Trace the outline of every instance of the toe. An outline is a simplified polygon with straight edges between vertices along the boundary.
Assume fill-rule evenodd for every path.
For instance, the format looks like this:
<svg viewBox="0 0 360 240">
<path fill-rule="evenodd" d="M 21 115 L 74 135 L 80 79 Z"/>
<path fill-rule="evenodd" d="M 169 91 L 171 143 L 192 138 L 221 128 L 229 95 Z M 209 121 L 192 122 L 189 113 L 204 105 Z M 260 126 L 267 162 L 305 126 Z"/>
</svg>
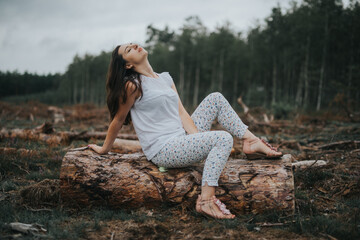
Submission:
<svg viewBox="0 0 360 240">
<path fill-rule="evenodd" d="M 230 219 L 234 219 L 235 217 L 236 216 L 232 214 L 230 215 L 226 215 L 227 217 L 225 218 Z"/>
</svg>

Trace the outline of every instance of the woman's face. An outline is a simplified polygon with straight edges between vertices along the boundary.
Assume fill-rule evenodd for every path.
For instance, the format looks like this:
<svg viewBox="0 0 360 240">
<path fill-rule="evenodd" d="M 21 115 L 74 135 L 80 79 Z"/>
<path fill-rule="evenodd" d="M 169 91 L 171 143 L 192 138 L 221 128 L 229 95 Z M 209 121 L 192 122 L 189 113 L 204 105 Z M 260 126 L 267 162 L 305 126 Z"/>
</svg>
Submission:
<svg viewBox="0 0 360 240">
<path fill-rule="evenodd" d="M 139 64 L 145 60 L 148 54 L 146 50 L 138 45 L 138 44 L 129 43 L 129 44 L 122 44 L 118 50 L 118 54 L 121 55 L 122 55 L 123 59 L 127 62 L 127 68 L 132 68 L 135 64 L 135 66 Z"/>
</svg>

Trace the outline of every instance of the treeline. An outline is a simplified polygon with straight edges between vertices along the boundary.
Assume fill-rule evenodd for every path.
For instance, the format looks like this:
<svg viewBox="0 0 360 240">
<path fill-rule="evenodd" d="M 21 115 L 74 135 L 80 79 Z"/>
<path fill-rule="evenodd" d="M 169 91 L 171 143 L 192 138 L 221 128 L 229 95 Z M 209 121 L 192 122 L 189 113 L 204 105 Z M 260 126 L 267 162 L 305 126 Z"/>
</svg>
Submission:
<svg viewBox="0 0 360 240">
<path fill-rule="evenodd" d="M 209 33 L 197 17 L 190 17 L 177 33 L 168 29 L 158 29 L 148 26 L 148 45 L 153 53 L 150 58 L 156 69 L 167 70 L 171 72 L 176 79 L 181 92 L 182 98 L 187 106 L 195 106 L 201 98 L 211 91 L 221 91 L 232 103 L 242 94 L 247 104 L 267 107 L 281 105 L 286 105 L 304 109 L 317 110 L 328 107 L 336 96 L 341 95 L 346 102 L 354 107 L 359 103 L 360 75 L 360 7 L 359 2 L 351 2 L 348 7 L 344 8 L 341 1 L 335 0 L 305 0 L 299 5 L 294 4 L 284 14 L 280 7 L 274 7 L 269 17 L 265 19 L 265 26 L 258 26 L 252 29 L 246 37 L 232 31 L 230 24 L 218 27 L 215 31 Z"/>
<path fill-rule="evenodd" d="M 62 76 L 61 74 L 57 74 L 39 75 L 34 73 L 30 73 L 26 72 L 22 74 L 16 71 L 12 72 L 4 72 L 0 71 L 0 94 L 1 98 L 15 95 L 15 96 L 31 94 L 36 93 L 43 92 L 47 90 L 54 90 L 58 89 Z"/>
<path fill-rule="evenodd" d="M 145 48 L 149 51 L 149 60 L 156 72 L 168 71 L 173 77 L 184 105 L 192 109 L 210 92 L 221 91 L 231 103 L 235 103 L 237 97 L 243 96 L 245 102 L 252 106 L 276 107 L 281 106 L 295 109 L 318 110 L 329 107 L 335 99 L 343 101 L 350 107 L 358 108 L 360 100 L 359 92 L 360 84 L 360 7 L 359 1 L 351 1 L 348 7 L 344 8 L 341 0 L 305 0 L 300 4 L 293 3 L 289 9 L 285 10 L 278 7 L 273 8 L 270 16 L 265 19 L 265 24 L 254 27 L 246 35 L 234 31 L 230 22 L 209 31 L 197 16 L 188 17 L 180 29 L 174 30 L 167 27 L 159 29 L 152 25 L 148 26 Z M 101 105 L 105 104 L 105 79 L 110 56 L 110 52 L 103 52 L 97 56 L 86 55 L 82 57 L 76 56 L 61 79 L 56 98 L 59 104 L 67 104 L 91 102 Z"/>
<path fill-rule="evenodd" d="M 96 56 L 88 55 L 87 53 L 84 57 L 75 56 L 72 63 L 68 66 L 67 70 L 63 76 L 59 89 L 59 93 L 60 93 L 64 103 L 69 104 L 74 104 L 90 102 L 99 105 L 104 105 L 106 102 L 106 93 L 105 89 L 106 77 L 107 71 L 111 56 L 111 53 L 102 52 L 100 55 Z"/>
</svg>

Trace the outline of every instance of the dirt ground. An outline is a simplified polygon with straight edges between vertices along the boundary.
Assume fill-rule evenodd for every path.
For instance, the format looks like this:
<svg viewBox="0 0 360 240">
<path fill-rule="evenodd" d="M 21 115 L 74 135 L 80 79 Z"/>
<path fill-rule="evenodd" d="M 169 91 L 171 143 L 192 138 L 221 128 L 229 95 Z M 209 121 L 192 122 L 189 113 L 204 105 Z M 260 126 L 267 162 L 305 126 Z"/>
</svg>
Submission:
<svg viewBox="0 0 360 240">
<path fill-rule="evenodd" d="M 207 218 L 196 213 L 194 206 L 178 205 L 164 205 L 155 209 L 110 209 L 105 206 L 96 206 L 80 209 L 69 208 L 62 205 L 58 189 L 61 160 L 69 148 L 84 146 L 90 143 L 102 144 L 103 140 L 92 139 L 72 141 L 66 144 L 49 144 L 45 142 L 19 138 L 0 137 L 0 239 L 37 239 L 41 238 L 60 239 L 360 239 L 360 126 L 359 119 L 348 119 L 340 114 L 325 112 L 314 114 L 294 114 L 286 120 L 275 120 L 265 124 L 262 120 L 261 109 L 256 109 L 251 113 L 261 122 L 254 124 L 243 113 L 238 114 L 256 135 L 265 138 L 273 145 L 278 146 L 283 152 L 292 154 L 295 160 L 325 160 L 328 164 L 320 167 L 310 166 L 303 169 L 294 169 L 296 208 L 295 215 L 289 216 L 276 212 L 238 216 L 235 220 L 217 220 Z M 63 131 L 106 131 L 109 123 L 108 111 L 104 108 L 98 108 L 92 105 L 78 105 L 52 109 L 46 105 L 31 101 L 18 106 L 0 101 L 0 128 L 9 130 L 17 128 L 32 129 L 46 122 L 51 123 L 56 133 Z M 10 229 L 10 222 L 33 223 L 41 224 L 46 232 L 21 233 Z M 28 198 L 29 188 L 39 183 L 46 184 L 47 199 Z M 231 157 L 243 159 L 241 140 L 234 138 L 235 153 Z M 132 126 L 123 126 L 121 133 L 135 133 Z M 221 129 L 220 124 L 214 123 L 213 129 Z"/>
</svg>

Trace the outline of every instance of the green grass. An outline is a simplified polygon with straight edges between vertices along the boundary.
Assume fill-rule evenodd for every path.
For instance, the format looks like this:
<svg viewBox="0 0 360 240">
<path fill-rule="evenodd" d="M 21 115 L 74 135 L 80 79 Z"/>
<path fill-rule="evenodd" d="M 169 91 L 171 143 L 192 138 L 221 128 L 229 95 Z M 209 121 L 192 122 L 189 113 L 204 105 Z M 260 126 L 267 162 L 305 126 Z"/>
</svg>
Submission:
<svg viewBox="0 0 360 240">
<path fill-rule="evenodd" d="M 14 209 L 11 203 L 7 201 L 2 201 L 0 205 L 0 227 L 2 228 L 4 227 L 4 223 L 8 223 L 13 221 L 15 217 L 15 214 Z"/>
<path fill-rule="evenodd" d="M 28 120 L 24 119 L 6 119 L 6 117 L 0 119 L 0 126 L 1 126 L 7 129 L 13 129 L 17 128 L 22 129 L 31 129 L 36 127 L 42 124 L 47 121 L 49 120 L 47 119 L 39 118 L 35 118 L 32 122 L 29 118 Z"/>
<path fill-rule="evenodd" d="M 60 209 L 53 209 L 49 211 L 32 211 L 22 207 L 17 207 L 8 201 L 2 201 L 0 205 L 0 235 L 10 233 L 8 228 L 4 225 L 13 222 L 19 222 L 31 224 L 32 223 L 37 223 L 43 225 L 46 230 L 48 231 L 47 236 L 48 237 L 56 239 L 72 239 L 85 238 L 86 236 L 87 229 L 99 230 L 101 226 L 98 219 L 93 219 L 89 220 L 89 216 L 83 213 L 77 214 L 70 214 Z"/>
<path fill-rule="evenodd" d="M 59 171 L 52 171 L 47 170 L 43 171 L 39 171 L 37 172 L 33 171 L 27 175 L 26 174 L 26 178 L 27 180 L 31 180 L 40 181 L 46 179 L 59 179 L 59 175 L 60 175 Z"/>
<path fill-rule="evenodd" d="M 50 147 L 45 143 L 19 139 L 14 139 L 7 139 L 0 142 L 0 147 L 18 148 L 23 148 L 35 151 L 36 154 L 32 155 L 22 155 L 17 153 L 13 154 L 4 154 L 0 155 L 0 173 L 4 180 L 8 179 L 14 176 L 24 176 L 28 180 L 35 180 L 37 181 L 48 178 L 51 179 L 55 179 L 59 178 L 59 175 L 62 159 L 66 152 L 63 150 L 63 146 Z"/>
<path fill-rule="evenodd" d="M 296 171 L 294 172 L 294 176 L 295 182 L 300 182 L 304 183 L 305 187 L 308 188 L 312 187 L 317 183 L 325 180 L 330 179 L 334 177 L 334 173 L 330 172 L 330 170 L 324 169 L 310 168 L 305 171 Z"/>
<path fill-rule="evenodd" d="M 297 233 L 301 234 L 305 233 L 309 233 L 315 236 L 319 236 L 321 233 L 328 234 L 336 238 L 341 239 L 359 239 L 360 235 L 360 229 L 356 229 L 350 224 L 333 217 L 321 215 L 311 217 L 309 220 L 302 220 L 298 218 L 295 224 L 291 226 L 290 230 Z"/>
<path fill-rule="evenodd" d="M 0 183 L 0 190 L 4 192 L 8 192 L 14 190 L 16 190 L 18 187 L 18 185 L 14 182 L 10 180 L 6 180 L 1 182 Z"/>
<path fill-rule="evenodd" d="M 128 209 L 116 209 L 102 208 L 93 209 L 90 213 L 93 218 L 99 221 L 114 220 L 120 220 L 125 221 L 130 220 L 134 220 L 135 222 L 142 223 L 151 218 L 151 217 L 148 216 L 144 214 L 139 214 L 135 212 L 127 210 Z"/>
</svg>

